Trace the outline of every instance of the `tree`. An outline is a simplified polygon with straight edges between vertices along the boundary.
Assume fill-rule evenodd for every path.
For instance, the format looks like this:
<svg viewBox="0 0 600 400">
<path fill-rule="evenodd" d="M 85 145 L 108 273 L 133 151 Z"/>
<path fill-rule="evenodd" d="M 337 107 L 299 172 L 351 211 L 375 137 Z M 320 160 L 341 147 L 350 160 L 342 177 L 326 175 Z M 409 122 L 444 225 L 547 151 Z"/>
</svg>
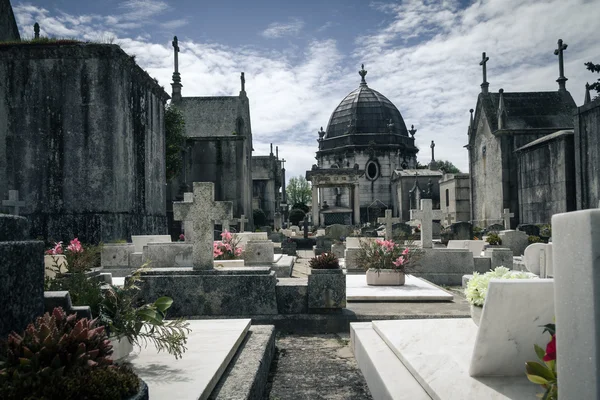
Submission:
<svg viewBox="0 0 600 400">
<path fill-rule="evenodd" d="M 166 167 L 166 178 L 168 182 L 179 174 L 183 166 L 183 160 L 181 152 L 186 140 L 185 132 L 185 121 L 183 115 L 179 109 L 172 105 L 170 105 L 165 108 L 165 127 Z"/>
<path fill-rule="evenodd" d="M 599 77 L 598 81 L 593 83 L 589 86 L 590 90 L 595 90 L 598 94 L 592 99 L 595 100 L 599 98 L 600 98 L 600 79 Z M 588 62 L 584 64 L 587 68 L 589 71 L 593 72 L 600 73 L 600 64 L 595 64 L 591 62 Z"/>
<path fill-rule="evenodd" d="M 286 192 L 288 200 L 288 204 L 296 204 L 298 203 L 306 205 L 311 203 L 312 198 L 311 187 L 310 183 L 301 175 L 297 177 L 293 177 L 290 179 L 286 188 Z"/>
<path fill-rule="evenodd" d="M 299 225 L 301 221 L 303 221 L 305 217 L 305 212 L 300 209 L 294 209 L 290 211 L 289 216 L 290 222 L 294 225 Z"/>
<path fill-rule="evenodd" d="M 305 212 L 303 213 L 308 213 L 310 209 L 309 206 L 303 203 L 294 203 L 291 208 L 292 209 L 300 209 Z"/>
<path fill-rule="evenodd" d="M 266 225 L 267 219 L 265 212 L 261 209 L 254 209 L 253 212 L 253 218 L 255 226 L 262 226 Z"/>
<path fill-rule="evenodd" d="M 436 161 L 437 166 L 439 170 L 445 173 L 451 174 L 460 173 L 460 170 L 451 162 L 447 160 L 438 160 L 440 161 Z"/>
</svg>

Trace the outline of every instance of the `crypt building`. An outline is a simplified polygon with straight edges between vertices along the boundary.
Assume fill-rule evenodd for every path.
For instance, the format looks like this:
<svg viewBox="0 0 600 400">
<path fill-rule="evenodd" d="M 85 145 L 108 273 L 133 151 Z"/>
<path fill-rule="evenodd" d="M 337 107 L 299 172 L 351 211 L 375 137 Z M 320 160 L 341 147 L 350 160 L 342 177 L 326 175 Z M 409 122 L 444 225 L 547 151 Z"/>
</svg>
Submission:
<svg viewBox="0 0 600 400">
<path fill-rule="evenodd" d="M 399 215 L 398 199 L 392 179 L 395 171 L 416 168 L 418 149 L 415 145 L 414 128 L 408 131 L 402 116 L 393 103 L 380 93 L 368 86 L 365 78 L 367 73 L 363 66 L 359 73 L 361 80 L 359 87 L 348 94 L 332 113 L 326 130 L 321 129 L 318 133 L 318 150 L 316 154 L 317 163 L 306 174 L 306 178 L 312 182 L 313 191 L 312 222 L 319 225 L 342 224 L 358 224 L 368 222 L 376 222 L 386 209 L 392 209 L 394 217 Z"/>
</svg>

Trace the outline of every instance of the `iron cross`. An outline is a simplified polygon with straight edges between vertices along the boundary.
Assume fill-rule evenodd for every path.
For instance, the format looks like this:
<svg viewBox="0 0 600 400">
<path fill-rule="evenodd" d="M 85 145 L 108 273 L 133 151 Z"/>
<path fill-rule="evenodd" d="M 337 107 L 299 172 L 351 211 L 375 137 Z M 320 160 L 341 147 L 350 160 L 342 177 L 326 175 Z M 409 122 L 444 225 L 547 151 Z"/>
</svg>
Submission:
<svg viewBox="0 0 600 400">
<path fill-rule="evenodd" d="M 487 79 L 486 64 L 488 60 L 489 62 L 489 57 L 486 56 L 486 52 L 483 52 L 482 55 L 482 61 L 478 64 L 482 66 L 483 72 L 483 82 L 484 84 L 487 83 Z"/>
</svg>

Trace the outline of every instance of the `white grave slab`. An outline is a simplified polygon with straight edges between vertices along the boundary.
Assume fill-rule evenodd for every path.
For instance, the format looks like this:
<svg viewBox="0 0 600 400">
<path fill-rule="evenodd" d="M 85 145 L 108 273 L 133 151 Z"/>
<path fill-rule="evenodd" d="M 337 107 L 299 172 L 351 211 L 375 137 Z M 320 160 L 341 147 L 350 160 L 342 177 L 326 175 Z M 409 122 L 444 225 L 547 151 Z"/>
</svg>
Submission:
<svg viewBox="0 0 600 400">
<path fill-rule="evenodd" d="M 450 240 L 447 245 L 447 249 L 467 249 L 473 253 L 473 256 L 479 257 L 483 251 L 486 244 L 486 242 L 482 240 Z"/>
<path fill-rule="evenodd" d="M 527 270 L 543 278 L 553 276 L 553 267 L 552 244 L 534 243 L 525 248 L 523 259 Z"/>
<path fill-rule="evenodd" d="M 246 335 L 251 323 L 251 319 L 231 319 L 227 320 L 189 320 L 192 331 L 188 336 L 187 349 L 182 358 L 178 360 L 173 356 L 165 352 L 158 353 L 156 348 L 150 343 L 137 354 L 130 355 L 126 360 L 132 363 L 133 369 L 149 386 L 150 399 L 169 399 L 186 400 L 207 399 L 221 377 Z"/>
<path fill-rule="evenodd" d="M 470 369 L 470 374 L 475 377 L 488 376 L 522 376 L 526 361 L 538 361 L 534 348 L 534 343 L 544 347 L 550 339 L 550 335 L 544 332 L 540 326 L 554 322 L 554 283 L 552 279 L 501 280 L 494 278 L 489 284 L 480 324 L 473 353 Z"/>
<path fill-rule="evenodd" d="M 524 363 L 522 367 L 523 375 L 515 377 L 471 377 L 468 372 L 473 352 L 473 346 L 478 330 L 471 318 L 460 318 L 458 319 L 434 319 L 374 321 L 373 326 L 375 330 L 433 399 L 446 400 L 473 400 L 477 399 L 496 400 L 502 399 L 519 400 L 527 400 L 536 399 L 535 395 L 540 392 L 539 386 L 528 381 L 524 372 Z"/>
<path fill-rule="evenodd" d="M 370 286 L 366 284 L 366 275 L 346 275 L 346 295 L 347 301 L 427 301 L 452 301 L 455 297 L 448 292 L 429 282 L 420 278 L 409 275 L 406 276 L 405 286 Z"/>
<path fill-rule="evenodd" d="M 134 245 L 134 252 L 139 253 L 143 252 L 143 247 L 149 243 L 171 243 L 172 241 L 170 235 L 132 235 L 131 238 Z"/>
</svg>

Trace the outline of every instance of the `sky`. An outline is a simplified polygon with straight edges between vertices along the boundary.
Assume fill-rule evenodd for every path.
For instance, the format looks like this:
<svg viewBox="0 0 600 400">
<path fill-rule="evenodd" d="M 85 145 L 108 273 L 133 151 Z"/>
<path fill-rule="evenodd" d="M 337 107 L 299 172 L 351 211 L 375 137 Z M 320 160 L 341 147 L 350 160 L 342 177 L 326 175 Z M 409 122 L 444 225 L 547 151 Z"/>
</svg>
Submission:
<svg viewBox="0 0 600 400">
<path fill-rule="evenodd" d="M 250 100 L 254 155 L 268 155 L 270 142 L 279 147 L 279 156 L 284 158 L 287 178 L 304 174 L 316 161 L 318 130 L 326 127 L 331 114 L 344 97 L 358 86 L 360 65 L 365 64 L 367 85 L 390 99 L 400 111 L 407 126 L 415 125 L 419 162 L 428 163 L 431 158 L 429 143 L 434 139 L 436 160 L 449 160 L 464 172 L 468 172 L 467 135 L 470 109 L 475 107 L 482 80 L 480 61 L 484 50 L 488 55 L 487 78 L 493 93 L 502 88 L 507 92 L 557 91 L 558 57 L 553 54 L 559 38 L 569 45 L 564 54 L 567 87 L 579 106 L 583 103 L 586 82 L 595 81 L 599 76 L 586 70 L 584 62 L 600 63 L 600 42 L 595 35 L 600 7 L 599 0 L 413 0 L 399 1 L 329 0 L 325 1 L 225 0 L 210 2 L 191 0 L 35 0 L 27 1 L 11 0 L 22 37 L 33 37 L 33 23 L 39 22 L 42 35 L 119 44 L 130 55 L 169 92 L 173 67 L 172 37 L 178 35 L 180 51 L 179 62 L 184 96 L 238 95 L 240 88 L 240 72 L 245 72 L 247 94 Z"/>
</svg>

